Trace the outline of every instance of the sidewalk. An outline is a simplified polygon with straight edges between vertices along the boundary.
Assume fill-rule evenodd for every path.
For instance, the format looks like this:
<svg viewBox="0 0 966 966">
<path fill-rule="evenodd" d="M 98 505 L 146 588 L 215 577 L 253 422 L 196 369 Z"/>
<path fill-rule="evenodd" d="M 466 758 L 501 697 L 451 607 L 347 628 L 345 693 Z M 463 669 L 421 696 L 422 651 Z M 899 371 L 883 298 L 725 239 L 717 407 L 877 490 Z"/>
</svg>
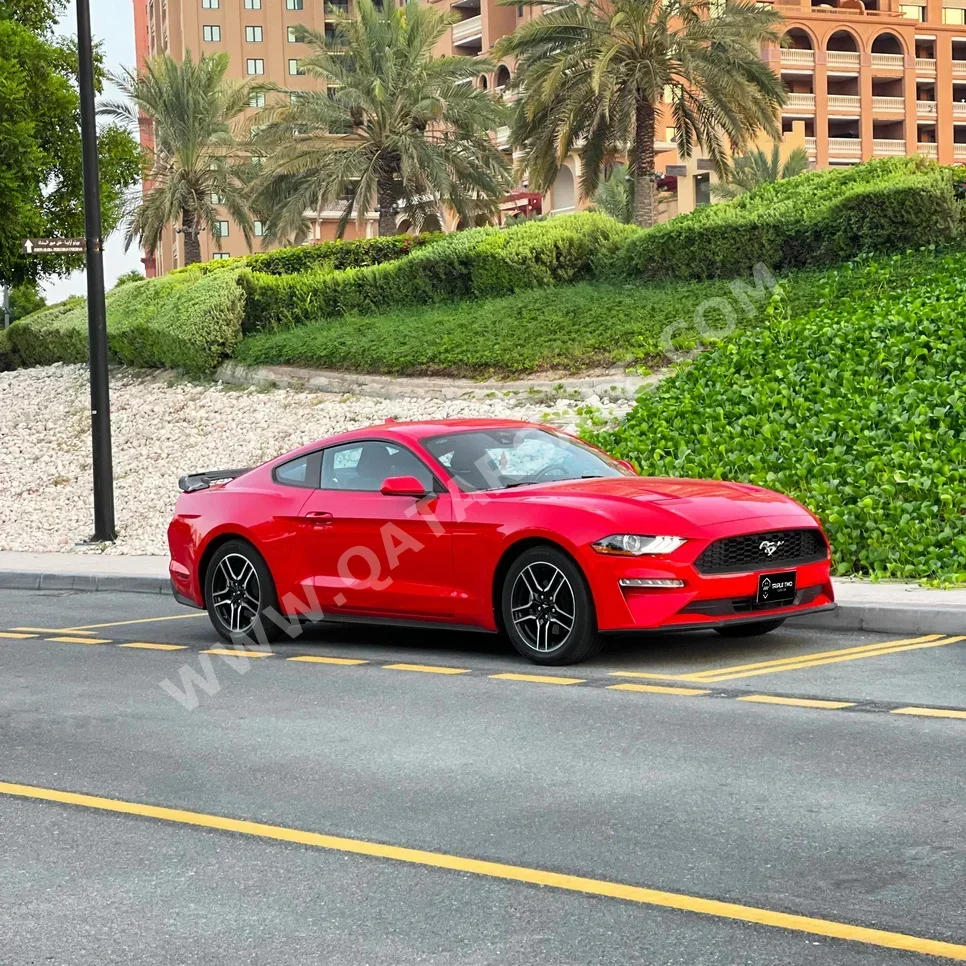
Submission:
<svg viewBox="0 0 966 966">
<path fill-rule="evenodd" d="M 966 634 L 966 589 L 934 590 L 899 582 L 874 583 L 849 578 L 834 580 L 838 607 L 836 611 L 795 619 L 796 625 L 841 630 L 863 630 L 905 634 Z M 72 553 L 24 553 L 0 551 L 0 589 L 49 590 L 120 591 L 170 595 L 167 570 L 168 557 Z"/>
</svg>

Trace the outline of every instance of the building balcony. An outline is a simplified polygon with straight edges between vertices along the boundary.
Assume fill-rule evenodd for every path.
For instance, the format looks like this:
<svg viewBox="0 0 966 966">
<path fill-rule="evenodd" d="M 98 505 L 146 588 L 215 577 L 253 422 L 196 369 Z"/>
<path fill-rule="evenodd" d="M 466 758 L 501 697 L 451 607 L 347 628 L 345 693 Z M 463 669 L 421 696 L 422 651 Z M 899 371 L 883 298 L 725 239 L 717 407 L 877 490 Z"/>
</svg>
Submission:
<svg viewBox="0 0 966 966">
<path fill-rule="evenodd" d="M 916 72 L 920 75 L 936 75 L 936 59 L 916 58 Z"/>
<path fill-rule="evenodd" d="M 482 47 L 482 16 L 478 15 L 457 23 L 452 26 L 452 37 L 454 46 L 469 46 Z"/>
<path fill-rule="evenodd" d="M 860 111 L 861 100 L 859 95 L 828 95 L 827 100 L 827 107 L 829 112 L 856 114 Z"/>
<path fill-rule="evenodd" d="M 917 153 L 922 156 L 934 159 L 938 157 L 938 145 L 934 143 L 917 143 Z"/>
<path fill-rule="evenodd" d="M 904 98 L 900 97 L 876 96 L 872 96 L 872 103 L 873 111 L 877 112 L 896 113 L 903 113 L 905 109 L 905 103 Z"/>
<path fill-rule="evenodd" d="M 959 118 L 966 118 L 966 103 L 960 102 L 954 102 L 952 105 L 952 112 L 954 117 Z"/>
<path fill-rule="evenodd" d="M 874 68 L 894 70 L 902 70 L 904 67 L 904 59 L 903 55 L 889 54 L 883 54 L 871 53 L 871 66 Z"/>
<path fill-rule="evenodd" d="M 785 107 L 788 109 L 799 110 L 805 110 L 811 112 L 815 110 L 815 94 L 790 93 L 787 98 Z"/>
<path fill-rule="evenodd" d="M 858 138 L 829 138 L 829 156 L 836 158 L 861 158 L 861 140 Z"/>
<path fill-rule="evenodd" d="M 953 144 L 953 156 L 955 161 L 966 161 L 966 144 Z"/>
<path fill-rule="evenodd" d="M 966 60 L 961 61 L 959 60 L 952 60 L 952 77 L 966 77 Z"/>
<path fill-rule="evenodd" d="M 880 139 L 873 139 L 873 154 L 875 157 L 896 156 L 906 156 L 906 144 L 905 140 Z"/>
<path fill-rule="evenodd" d="M 810 158 L 815 158 L 817 154 L 817 139 L 814 137 L 806 137 L 804 138 L 806 152 Z"/>
<path fill-rule="evenodd" d="M 858 52 L 840 51 L 827 51 L 826 55 L 828 68 L 833 69 L 851 69 L 858 70 L 860 65 L 860 56 Z"/>
<path fill-rule="evenodd" d="M 798 67 L 813 68 L 815 59 L 814 51 L 804 49 L 780 48 L 780 62 L 783 67 Z"/>
<path fill-rule="evenodd" d="M 920 100 L 916 102 L 916 110 L 918 116 L 931 117 L 935 117 L 937 114 L 937 102 L 924 100 Z"/>
</svg>

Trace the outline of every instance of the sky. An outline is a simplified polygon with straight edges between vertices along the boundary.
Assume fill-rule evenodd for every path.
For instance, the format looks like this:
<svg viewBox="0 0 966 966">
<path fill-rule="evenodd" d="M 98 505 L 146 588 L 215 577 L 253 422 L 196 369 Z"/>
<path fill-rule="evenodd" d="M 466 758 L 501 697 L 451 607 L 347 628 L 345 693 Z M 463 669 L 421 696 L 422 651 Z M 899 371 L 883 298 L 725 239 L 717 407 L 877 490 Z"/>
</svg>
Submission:
<svg viewBox="0 0 966 966">
<path fill-rule="evenodd" d="M 93 40 L 102 42 L 106 67 L 111 71 L 135 65 L 133 11 L 133 0 L 90 0 Z M 118 230 L 106 239 L 104 253 L 105 284 L 109 290 L 120 275 L 133 269 L 144 271 L 140 259 L 142 253 L 132 246 L 128 253 L 124 251 L 123 231 Z M 66 277 L 51 280 L 42 286 L 47 303 L 59 302 L 70 295 L 86 295 L 86 271 L 79 270 Z M 70 1 L 60 23 L 58 33 L 76 36 L 76 11 L 74 3 Z"/>
</svg>

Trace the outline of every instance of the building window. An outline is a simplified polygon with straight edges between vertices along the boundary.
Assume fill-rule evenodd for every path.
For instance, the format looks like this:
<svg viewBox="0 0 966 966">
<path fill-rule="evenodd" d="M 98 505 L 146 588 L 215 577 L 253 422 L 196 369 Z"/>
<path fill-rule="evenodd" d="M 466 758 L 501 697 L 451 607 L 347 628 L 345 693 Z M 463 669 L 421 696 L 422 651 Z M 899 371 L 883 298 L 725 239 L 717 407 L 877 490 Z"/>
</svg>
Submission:
<svg viewBox="0 0 966 966">
<path fill-rule="evenodd" d="M 286 9 L 292 11 L 299 11 L 303 10 L 303 0 L 286 0 Z"/>
<path fill-rule="evenodd" d="M 203 25 L 203 40 L 206 42 L 221 42 L 221 28 L 217 25 Z"/>
<path fill-rule="evenodd" d="M 298 59 L 289 59 L 288 64 L 288 73 L 293 76 L 298 75 L 303 75 L 305 71 L 300 68 Z"/>
<path fill-rule="evenodd" d="M 517 17 L 522 18 L 524 14 L 524 8 L 523 4 L 518 4 L 516 8 L 517 12 Z"/>
<path fill-rule="evenodd" d="M 261 0 L 244 0 L 244 9 L 249 10 L 260 10 L 262 6 Z"/>
<path fill-rule="evenodd" d="M 245 26 L 245 32 L 246 42 L 253 43 L 261 43 L 263 40 L 263 26 Z"/>
<path fill-rule="evenodd" d="M 214 223 L 215 236 L 221 239 L 225 238 L 229 236 L 229 221 L 225 220 L 219 220 Z"/>
<path fill-rule="evenodd" d="M 220 5 L 220 0 L 201 0 L 201 5 L 203 9 L 218 9 Z"/>
<path fill-rule="evenodd" d="M 249 97 L 249 106 L 252 108 L 265 108 L 265 92 L 252 92 Z"/>
<path fill-rule="evenodd" d="M 218 193 L 213 191 L 210 196 L 211 204 L 215 205 L 219 205 L 223 203 L 223 199 Z"/>
<path fill-rule="evenodd" d="M 246 73 L 249 75 L 264 75 L 265 71 L 264 64 L 264 60 L 260 58 L 248 58 L 246 61 Z"/>
<path fill-rule="evenodd" d="M 676 127 L 666 127 L 666 141 L 670 142 L 674 142 L 676 138 Z"/>
<path fill-rule="evenodd" d="M 263 222 L 259 220 L 255 220 L 253 223 L 253 235 L 257 237 L 262 237 L 264 234 L 264 227 Z"/>
<path fill-rule="evenodd" d="M 942 12 L 943 24 L 962 25 L 966 24 L 966 10 L 955 8 L 944 8 Z"/>
<path fill-rule="evenodd" d="M 915 20 L 920 22 L 925 20 L 925 7 L 917 5 L 907 4 L 899 4 L 899 12 L 906 18 Z"/>
<path fill-rule="evenodd" d="M 287 31 L 287 40 L 291 43 L 299 43 L 304 42 L 304 31 L 299 27 L 288 26 Z"/>
<path fill-rule="evenodd" d="M 231 258 L 230 253 L 226 252 L 217 252 L 213 254 L 213 260 L 226 260 Z"/>
</svg>

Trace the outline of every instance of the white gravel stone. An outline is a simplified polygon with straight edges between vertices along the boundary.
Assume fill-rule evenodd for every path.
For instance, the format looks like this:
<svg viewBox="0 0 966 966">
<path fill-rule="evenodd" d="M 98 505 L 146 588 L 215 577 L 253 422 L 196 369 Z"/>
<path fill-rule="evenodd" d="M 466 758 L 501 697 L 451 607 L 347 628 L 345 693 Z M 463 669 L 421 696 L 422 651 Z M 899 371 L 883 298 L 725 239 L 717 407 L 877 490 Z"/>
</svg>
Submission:
<svg viewBox="0 0 966 966">
<path fill-rule="evenodd" d="M 172 381 L 168 377 L 123 370 L 111 372 L 112 426 L 118 541 L 106 547 L 77 547 L 92 533 L 91 454 L 88 374 L 85 366 L 58 365 L 0 373 L 0 550 L 77 551 L 137 554 L 167 553 L 166 528 L 178 493 L 177 480 L 181 474 L 211 469 L 255 465 L 302 444 L 346 430 L 382 422 L 389 416 L 401 420 L 442 418 L 485 417 L 548 421 L 547 406 L 514 399 L 385 399 L 279 390 L 242 390 Z M 572 429 L 576 416 L 568 410 L 550 415 L 548 420 Z M 620 416 L 629 405 L 606 407 L 605 416 Z"/>
</svg>

